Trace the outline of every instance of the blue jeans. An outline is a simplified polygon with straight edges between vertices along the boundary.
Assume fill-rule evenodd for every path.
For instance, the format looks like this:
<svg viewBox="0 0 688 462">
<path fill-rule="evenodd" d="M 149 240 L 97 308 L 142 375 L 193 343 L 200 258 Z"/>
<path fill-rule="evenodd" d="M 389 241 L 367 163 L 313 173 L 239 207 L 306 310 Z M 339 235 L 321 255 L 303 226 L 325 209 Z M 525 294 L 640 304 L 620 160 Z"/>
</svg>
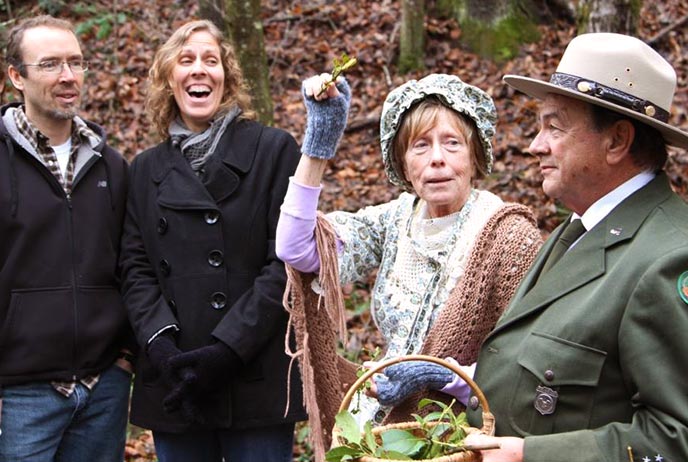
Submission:
<svg viewBox="0 0 688 462">
<path fill-rule="evenodd" d="M 291 462 L 293 451 L 294 423 L 242 430 L 210 430 L 178 434 L 159 432 L 153 432 L 154 441 L 157 455 L 159 462 L 223 462 Z"/>
<path fill-rule="evenodd" d="M 50 383 L 44 382 L 2 387 L 2 413 L 0 423 L 0 462 L 123 462 L 124 454 L 131 374 L 114 365 L 102 373 L 98 382 L 92 391 L 79 383 L 73 394 L 68 398 L 58 393 Z"/>
</svg>

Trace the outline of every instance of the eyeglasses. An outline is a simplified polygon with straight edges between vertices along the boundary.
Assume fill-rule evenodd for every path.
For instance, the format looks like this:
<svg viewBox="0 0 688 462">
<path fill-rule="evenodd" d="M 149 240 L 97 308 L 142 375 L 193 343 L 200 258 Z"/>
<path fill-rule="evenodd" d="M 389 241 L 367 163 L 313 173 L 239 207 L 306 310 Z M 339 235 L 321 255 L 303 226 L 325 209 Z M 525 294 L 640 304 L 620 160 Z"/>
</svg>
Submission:
<svg viewBox="0 0 688 462">
<path fill-rule="evenodd" d="M 22 66 L 36 66 L 41 72 L 54 74 L 55 73 L 61 73 L 65 63 L 73 73 L 82 73 L 88 70 L 89 62 L 81 59 L 74 59 L 68 61 L 52 60 L 48 60 L 32 64 L 23 63 Z"/>
</svg>

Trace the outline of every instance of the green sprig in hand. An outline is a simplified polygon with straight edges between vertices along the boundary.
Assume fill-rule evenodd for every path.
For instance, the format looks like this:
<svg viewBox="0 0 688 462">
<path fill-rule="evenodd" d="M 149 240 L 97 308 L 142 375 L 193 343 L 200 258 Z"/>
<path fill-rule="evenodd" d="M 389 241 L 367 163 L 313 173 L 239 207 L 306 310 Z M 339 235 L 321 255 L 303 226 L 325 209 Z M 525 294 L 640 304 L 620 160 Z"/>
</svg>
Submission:
<svg viewBox="0 0 688 462">
<path fill-rule="evenodd" d="M 331 78 L 327 81 L 323 83 L 319 93 L 315 96 L 319 96 L 326 91 L 329 86 L 335 83 L 338 77 L 351 68 L 357 64 L 357 58 L 348 56 L 345 52 L 338 58 L 333 58 L 333 70 L 331 74 Z"/>
</svg>

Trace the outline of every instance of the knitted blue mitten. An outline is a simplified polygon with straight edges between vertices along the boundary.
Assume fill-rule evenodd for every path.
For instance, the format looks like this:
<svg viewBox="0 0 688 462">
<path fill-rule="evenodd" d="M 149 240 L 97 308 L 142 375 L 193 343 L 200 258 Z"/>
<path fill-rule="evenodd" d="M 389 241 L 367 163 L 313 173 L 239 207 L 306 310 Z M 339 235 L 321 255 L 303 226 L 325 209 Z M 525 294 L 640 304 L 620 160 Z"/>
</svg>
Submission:
<svg viewBox="0 0 688 462">
<path fill-rule="evenodd" d="M 302 95 L 307 111 L 307 122 L 301 152 L 310 157 L 325 159 L 330 159 L 334 157 L 337 146 L 343 134 L 346 125 L 351 97 L 351 91 L 346 79 L 337 80 L 336 86 L 340 93 L 337 97 L 317 101 L 312 97 L 306 95 L 302 84 Z"/>
<path fill-rule="evenodd" d="M 384 405 L 397 405 L 412 393 L 429 389 L 440 390 L 454 379 L 454 372 L 440 365 L 423 361 L 409 361 L 399 363 L 385 368 L 384 375 L 375 377 L 375 382 L 377 389 L 378 401 Z"/>
</svg>

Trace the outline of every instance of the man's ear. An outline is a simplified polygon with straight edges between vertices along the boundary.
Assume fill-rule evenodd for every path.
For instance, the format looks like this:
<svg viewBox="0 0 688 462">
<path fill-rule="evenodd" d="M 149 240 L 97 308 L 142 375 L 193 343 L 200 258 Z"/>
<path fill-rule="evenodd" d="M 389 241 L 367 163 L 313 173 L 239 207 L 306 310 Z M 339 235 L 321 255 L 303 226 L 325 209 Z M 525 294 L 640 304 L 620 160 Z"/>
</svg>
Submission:
<svg viewBox="0 0 688 462">
<path fill-rule="evenodd" d="M 24 92 L 23 78 L 20 73 L 18 69 L 12 65 L 8 65 L 8 75 L 14 87 L 18 90 Z"/>
<path fill-rule="evenodd" d="M 632 123 L 627 120 L 618 120 L 607 131 L 607 138 L 606 142 L 607 154 L 607 161 L 609 165 L 615 165 L 619 163 L 628 156 L 630 156 L 630 149 L 635 136 L 635 129 Z"/>
</svg>

